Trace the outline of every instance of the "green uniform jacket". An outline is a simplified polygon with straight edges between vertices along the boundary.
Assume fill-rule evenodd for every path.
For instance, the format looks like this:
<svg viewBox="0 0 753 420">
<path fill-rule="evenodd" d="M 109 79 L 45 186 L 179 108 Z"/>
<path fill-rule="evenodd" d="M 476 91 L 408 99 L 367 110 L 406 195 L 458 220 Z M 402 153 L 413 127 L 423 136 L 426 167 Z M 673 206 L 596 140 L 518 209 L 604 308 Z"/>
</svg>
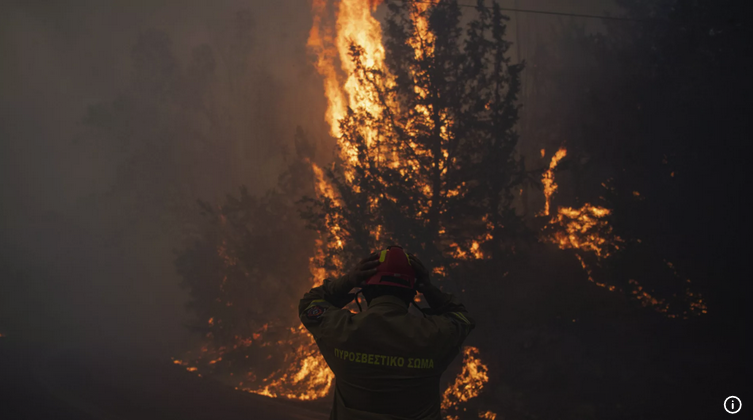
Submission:
<svg viewBox="0 0 753 420">
<path fill-rule="evenodd" d="M 354 299 L 347 284 L 339 280 L 325 280 L 323 285 L 312 289 L 305 294 L 299 305 L 300 319 L 313 336 L 323 356 L 335 375 L 335 400 L 330 419 L 337 420 L 402 420 L 407 419 L 440 420 L 440 376 L 459 352 L 462 343 L 475 325 L 464 307 L 450 294 L 444 293 L 434 286 L 423 294 L 431 307 L 431 315 L 419 316 L 409 313 L 403 301 L 394 296 L 381 296 L 373 299 L 367 310 L 355 314 L 342 307 Z"/>
</svg>

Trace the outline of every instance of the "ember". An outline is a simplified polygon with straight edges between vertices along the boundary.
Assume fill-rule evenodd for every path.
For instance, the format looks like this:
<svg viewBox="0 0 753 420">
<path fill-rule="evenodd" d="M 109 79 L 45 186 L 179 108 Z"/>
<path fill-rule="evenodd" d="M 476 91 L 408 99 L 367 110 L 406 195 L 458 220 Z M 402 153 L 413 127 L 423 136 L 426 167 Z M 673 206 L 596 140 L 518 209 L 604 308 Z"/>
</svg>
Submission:
<svg viewBox="0 0 753 420">
<path fill-rule="evenodd" d="M 557 225 L 558 229 L 554 230 L 549 240 L 558 245 L 562 249 L 576 249 L 593 253 L 599 258 L 607 258 L 615 251 L 620 249 L 621 238 L 613 234 L 613 230 L 604 218 L 612 212 L 606 208 L 592 205 L 587 203 L 579 209 L 560 207 L 556 216 L 552 217 L 550 224 Z"/>
<path fill-rule="evenodd" d="M 548 169 L 544 173 L 542 177 L 542 183 L 544 187 L 545 203 L 545 207 L 540 215 L 548 216 L 550 213 L 550 202 L 552 196 L 558 187 L 554 180 L 554 170 L 557 166 L 560 160 L 567 155 L 567 150 L 563 147 L 556 152 L 551 161 Z M 543 159 L 546 150 L 542 149 L 541 154 Z"/>
</svg>

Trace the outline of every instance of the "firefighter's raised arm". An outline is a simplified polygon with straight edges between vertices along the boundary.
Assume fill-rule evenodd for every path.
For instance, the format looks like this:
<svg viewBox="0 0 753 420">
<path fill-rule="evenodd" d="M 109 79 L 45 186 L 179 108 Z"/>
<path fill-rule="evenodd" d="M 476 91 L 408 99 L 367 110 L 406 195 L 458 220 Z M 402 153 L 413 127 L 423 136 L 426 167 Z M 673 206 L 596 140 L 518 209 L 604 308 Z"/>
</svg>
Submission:
<svg viewBox="0 0 753 420">
<path fill-rule="evenodd" d="M 320 326 L 326 313 L 340 310 L 354 299 L 355 295 L 348 292 L 355 287 L 361 286 L 367 279 L 376 273 L 376 268 L 379 264 L 378 254 L 374 253 L 360 261 L 354 268 L 344 275 L 336 279 L 325 279 L 322 286 L 316 287 L 305 293 L 299 304 L 298 310 L 300 318 L 307 329 L 318 339 L 321 335 Z"/>
<path fill-rule="evenodd" d="M 462 331 L 461 335 L 463 338 L 475 327 L 475 323 L 468 313 L 464 305 L 457 300 L 452 294 L 445 293 L 431 283 L 429 272 L 421 261 L 415 255 L 408 253 L 411 264 L 416 274 L 416 289 L 423 294 L 427 302 L 431 307 L 433 314 L 449 317 L 453 321 L 461 326 Z"/>
<path fill-rule="evenodd" d="M 468 316 L 464 306 L 453 297 L 431 284 L 428 271 L 420 260 L 407 254 L 399 245 L 392 245 L 362 260 L 343 276 L 332 280 L 328 279 L 305 294 L 298 308 L 301 321 L 314 338 L 322 356 L 335 375 L 336 397 L 330 419 L 426 419 L 439 420 L 441 416 L 440 376 L 458 354 L 465 339 L 474 327 L 473 320 Z M 354 313 L 343 307 L 356 297 L 351 291 L 359 286 L 368 304 L 366 310 Z M 418 314 L 410 311 L 410 305 L 414 303 L 417 291 L 423 293 L 433 309 L 430 313 Z"/>
</svg>

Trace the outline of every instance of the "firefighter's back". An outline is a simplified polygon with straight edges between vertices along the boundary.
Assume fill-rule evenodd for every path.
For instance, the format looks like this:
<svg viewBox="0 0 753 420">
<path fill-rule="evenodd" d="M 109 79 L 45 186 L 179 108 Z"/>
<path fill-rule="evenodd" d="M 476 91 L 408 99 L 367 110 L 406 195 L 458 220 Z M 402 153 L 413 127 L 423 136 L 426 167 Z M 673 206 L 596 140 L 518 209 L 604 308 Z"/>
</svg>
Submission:
<svg viewBox="0 0 753 420">
<path fill-rule="evenodd" d="M 443 342 L 442 337 L 444 332 L 432 317 L 424 317 L 411 314 L 397 298 L 385 296 L 374 300 L 367 311 L 353 315 L 347 327 L 343 328 L 341 338 L 333 343 L 328 361 L 336 376 L 337 405 L 344 409 L 387 415 L 383 418 L 440 419 L 440 398 L 439 383 L 442 372 L 446 369 L 447 361 L 453 357 L 455 349 Z"/>
<path fill-rule="evenodd" d="M 416 257 L 403 252 L 402 248 L 393 246 L 362 260 L 351 272 L 337 279 L 325 279 L 322 285 L 313 288 L 303 296 L 298 306 L 299 318 L 315 339 L 320 351 L 335 375 L 335 399 L 330 419 L 338 420 L 440 420 L 440 376 L 457 353 L 464 340 L 475 325 L 464 307 L 453 295 L 445 293 L 431 284 L 427 270 Z M 355 314 L 344 307 L 356 296 L 349 291 L 359 285 L 368 303 L 368 310 Z M 430 307 L 431 314 L 414 315 L 407 310 L 419 290 Z"/>
</svg>

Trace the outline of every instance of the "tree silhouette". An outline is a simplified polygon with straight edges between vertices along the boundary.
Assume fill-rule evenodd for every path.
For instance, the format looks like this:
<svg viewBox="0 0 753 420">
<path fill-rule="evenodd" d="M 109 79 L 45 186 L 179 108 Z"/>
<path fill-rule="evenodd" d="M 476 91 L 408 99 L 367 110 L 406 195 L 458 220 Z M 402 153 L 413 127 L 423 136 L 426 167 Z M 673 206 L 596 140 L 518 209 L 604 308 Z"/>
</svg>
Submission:
<svg viewBox="0 0 753 420">
<path fill-rule="evenodd" d="M 326 171 L 326 180 L 335 194 L 307 200 L 308 210 L 303 216 L 325 237 L 327 255 L 324 261 L 325 268 L 332 270 L 384 244 L 397 243 L 416 252 L 432 266 L 439 278 L 471 261 L 483 258 L 500 259 L 511 251 L 511 238 L 525 231 L 520 216 L 516 214 L 514 196 L 525 175 L 515 150 L 517 136 L 514 127 L 517 120 L 520 64 L 512 64 L 506 54 L 510 44 L 505 38 L 506 19 L 495 2 L 489 10 L 482 1 L 464 30 L 461 24 L 461 13 L 456 1 L 442 1 L 429 7 L 411 2 L 388 2 L 389 11 L 385 33 L 386 69 L 365 67 L 362 47 L 351 44 L 350 54 L 360 94 L 371 99 L 363 106 L 348 110 L 347 116 L 340 121 L 341 134 L 335 161 Z M 413 22 L 425 22 L 424 28 Z"/>
<path fill-rule="evenodd" d="M 140 230 L 149 235 L 164 234 L 171 239 L 179 238 L 186 230 L 193 213 L 190 204 L 198 197 L 217 199 L 216 191 L 228 191 L 253 178 L 262 191 L 275 185 L 273 175 L 283 168 L 278 153 L 280 142 L 276 110 L 281 101 L 274 78 L 264 69 L 264 63 L 254 61 L 256 29 L 250 12 L 241 10 L 228 20 L 224 33 L 214 33 L 211 42 L 194 46 L 187 57 L 178 56 L 173 42 L 167 33 L 158 29 L 147 29 L 140 33 L 130 52 L 130 82 L 115 98 L 93 104 L 88 109 L 83 121 L 91 130 L 96 143 L 92 145 L 98 155 L 106 154 L 115 167 L 111 190 L 94 198 L 98 205 L 118 207 L 120 217 L 111 223 L 124 231 Z"/>
<path fill-rule="evenodd" d="M 241 187 L 238 196 L 228 194 L 223 204 L 216 206 L 200 200 L 203 218 L 199 236 L 180 252 L 175 264 L 190 297 L 188 308 L 195 316 L 191 329 L 203 333 L 205 353 L 187 355 L 203 369 L 210 367 L 215 374 L 244 373 L 244 369 L 262 377 L 279 368 L 285 355 L 273 344 L 281 340 L 291 340 L 289 326 L 298 324 L 296 308 L 300 297 L 309 286 L 301 281 L 309 278 L 309 258 L 314 247 L 315 232 L 306 229 L 300 218 L 296 201 L 305 193 L 311 194 L 313 187 L 310 162 L 317 150 L 300 128 L 295 139 L 296 155 L 279 179 L 278 187 L 259 197 L 250 194 L 245 187 Z M 262 337 L 267 346 L 251 345 Z"/>
<path fill-rule="evenodd" d="M 745 119 L 735 118 L 737 106 L 745 101 L 740 94 L 751 89 L 743 73 L 752 66 L 739 40 L 750 28 L 731 19 L 743 11 L 737 3 L 658 1 L 619 2 L 627 15 L 640 21 L 605 21 L 606 33 L 588 34 L 578 23 L 560 24 L 551 38 L 537 50 L 531 60 L 537 71 L 528 75 L 537 88 L 531 98 L 527 98 L 526 120 L 533 121 L 522 129 L 530 145 L 524 153 L 533 154 L 539 146 L 550 149 L 566 142 L 569 157 L 556 204 L 569 206 L 593 203 L 613 209 L 608 219 L 615 235 L 624 239 L 621 250 L 605 261 L 589 261 L 600 281 L 637 298 L 638 303 L 657 302 L 656 308 L 675 318 L 703 314 L 709 291 L 713 293 L 712 279 L 721 275 L 718 268 L 719 250 L 708 246 L 721 231 L 729 231 L 730 218 L 724 214 L 729 189 L 715 187 L 741 181 L 729 171 L 737 166 L 716 155 L 720 151 L 738 148 L 732 140 L 745 130 Z"/>
</svg>

